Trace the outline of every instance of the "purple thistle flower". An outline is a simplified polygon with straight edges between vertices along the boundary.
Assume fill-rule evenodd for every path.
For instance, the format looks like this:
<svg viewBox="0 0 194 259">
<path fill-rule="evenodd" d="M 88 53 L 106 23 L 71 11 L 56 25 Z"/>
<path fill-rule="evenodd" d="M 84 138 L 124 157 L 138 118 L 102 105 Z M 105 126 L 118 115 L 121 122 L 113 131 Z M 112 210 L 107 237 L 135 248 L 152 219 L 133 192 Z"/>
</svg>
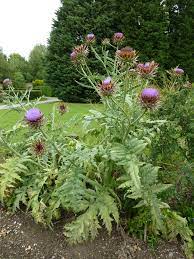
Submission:
<svg viewBox="0 0 194 259">
<path fill-rule="evenodd" d="M 104 81 L 103 79 L 103 84 L 106 85 L 110 84 L 112 80 L 111 77 L 106 78 Z"/>
<path fill-rule="evenodd" d="M 111 77 L 107 77 L 107 78 L 103 80 L 101 84 L 99 85 L 101 93 L 103 94 L 101 95 L 107 96 L 112 94 L 114 90 L 114 85 L 112 81 L 112 78 Z"/>
<path fill-rule="evenodd" d="M 139 74 L 144 75 L 149 75 L 154 76 L 155 73 L 157 68 L 158 68 L 158 64 L 153 61 L 150 62 L 142 63 L 141 63 L 137 65 L 137 70 Z"/>
<path fill-rule="evenodd" d="M 80 63 L 84 60 L 82 59 L 85 59 L 89 53 L 89 50 L 87 46 L 82 44 L 82 45 L 77 46 L 75 47 L 70 55 L 70 57 L 72 61 L 72 62 L 76 63 Z"/>
<path fill-rule="evenodd" d="M 125 38 L 123 33 L 122 32 L 118 32 L 114 34 L 113 37 L 113 42 L 115 43 L 119 43 L 123 41 L 124 39 Z"/>
<path fill-rule="evenodd" d="M 184 74 L 184 70 L 178 67 L 174 68 L 174 70 L 175 74 L 180 75 Z"/>
<path fill-rule="evenodd" d="M 159 91 L 157 89 L 153 88 L 146 88 L 144 89 L 143 89 L 140 96 L 141 102 L 142 103 L 144 107 L 149 108 L 154 108 L 158 102 L 160 97 Z"/>
<path fill-rule="evenodd" d="M 92 33 L 91 33 L 87 35 L 86 38 L 86 42 L 89 43 L 94 43 L 96 39 L 94 34 Z"/>
<path fill-rule="evenodd" d="M 150 62 L 147 62 L 144 64 L 143 65 L 144 68 L 148 68 L 150 66 Z"/>
<path fill-rule="evenodd" d="M 74 50 L 70 55 L 71 60 L 75 60 L 77 56 L 77 54 Z"/>
<path fill-rule="evenodd" d="M 25 115 L 25 118 L 29 125 L 36 128 L 40 126 L 41 126 L 42 121 L 43 117 L 43 116 L 42 112 L 38 109 L 37 108 L 33 108 L 29 110 L 28 110 Z"/>
</svg>

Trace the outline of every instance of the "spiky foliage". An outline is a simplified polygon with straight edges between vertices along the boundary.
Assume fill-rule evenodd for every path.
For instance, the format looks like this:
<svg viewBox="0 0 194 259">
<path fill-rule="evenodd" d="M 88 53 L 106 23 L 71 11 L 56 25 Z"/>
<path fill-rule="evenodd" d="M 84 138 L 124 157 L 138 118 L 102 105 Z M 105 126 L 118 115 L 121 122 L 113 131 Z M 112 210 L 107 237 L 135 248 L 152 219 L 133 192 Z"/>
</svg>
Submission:
<svg viewBox="0 0 194 259">
<path fill-rule="evenodd" d="M 1 202 L 4 202 L 4 200 L 11 196 L 12 196 L 14 190 L 23 180 L 23 175 L 28 172 L 28 168 L 25 166 L 25 162 L 27 162 L 29 158 L 27 157 L 22 158 L 18 157 L 14 157 L 7 159 L 5 162 L 0 164 L 0 196 Z"/>
</svg>

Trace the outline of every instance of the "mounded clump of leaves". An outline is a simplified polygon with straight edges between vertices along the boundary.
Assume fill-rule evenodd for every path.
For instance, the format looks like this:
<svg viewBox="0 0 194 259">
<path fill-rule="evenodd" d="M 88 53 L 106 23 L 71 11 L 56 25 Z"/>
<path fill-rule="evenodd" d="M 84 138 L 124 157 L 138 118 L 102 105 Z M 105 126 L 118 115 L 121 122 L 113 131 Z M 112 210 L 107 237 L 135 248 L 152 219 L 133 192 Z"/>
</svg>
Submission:
<svg viewBox="0 0 194 259">
<path fill-rule="evenodd" d="M 182 238 L 187 256 L 191 256 L 192 244 L 192 233 L 189 228 L 186 220 L 170 209 L 169 205 L 161 198 L 173 185 L 159 181 L 158 173 L 163 169 L 152 164 L 152 139 L 158 136 L 161 127 L 169 122 L 164 119 L 153 118 L 159 109 L 165 104 L 158 86 L 154 84 L 158 66 L 154 61 L 145 63 L 137 63 L 137 53 L 132 49 L 122 47 L 124 37 L 123 33 L 117 33 L 112 37 L 112 42 L 108 41 L 102 45 L 102 54 L 97 52 L 95 46 L 96 37 L 92 34 L 86 35 L 86 43 L 74 48 L 70 57 L 77 70 L 88 83 L 87 85 L 81 82 L 80 87 L 92 88 L 100 95 L 103 106 L 101 110 L 90 110 L 90 114 L 79 122 L 72 120 L 64 125 L 56 121 L 56 111 L 60 116 L 64 116 L 67 109 L 66 104 L 59 104 L 58 108 L 52 112 L 50 118 L 46 118 L 41 111 L 30 107 L 23 107 L 26 113 L 24 121 L 16 124 L 11 131 L 1 130 L 1 143 L 9 153 L 9 157 L 0 167 L 0 195 L 1 201 L 11 207 L 14 211 L 24 204 L 31 212 L 36 221 L 48 225 L 52 225 L 53 220 L 60 218 L 61 214 L 69 211 L 75 213 L 76 219 L 65 225 L 64 233 L 72 243 L 81 242 L 90 238 L 95 238 L 100 228 L 104 225 L 110 235 L 113 223 L 120 224 L 120 217 L 121 211 L 125 213 L 127 220 L 138 223 L 139 230 L 143 230 L 145 241 L 148 235 L 161 235 L 168 239 L 175 239 L 178 235 Z M 96 57 L 101 68 L 99 71 L 104 71 L 103 75 L 96 71 L 92 71 L 87 62 L 91 54 Z M 16 143 L 9 138 L 12 133 L 16 134 L 25 129 L 30 133 L 23 135 L 22 143 Z M 68 128 L 75 124 L 79 125 L 80 136 L 76 137 L 69 133 Z M 110 48 L 116 49 L 114 58 L 111 57 Z M 172 80 L 183 80 L 180 75 Z M 32 127 L 33 122 L 38 122 L 38 127 Z M 27 102 L 26 106 L 33 106 Z M 143 223 L 139 224 L 144 217 Z"/>
</svg>

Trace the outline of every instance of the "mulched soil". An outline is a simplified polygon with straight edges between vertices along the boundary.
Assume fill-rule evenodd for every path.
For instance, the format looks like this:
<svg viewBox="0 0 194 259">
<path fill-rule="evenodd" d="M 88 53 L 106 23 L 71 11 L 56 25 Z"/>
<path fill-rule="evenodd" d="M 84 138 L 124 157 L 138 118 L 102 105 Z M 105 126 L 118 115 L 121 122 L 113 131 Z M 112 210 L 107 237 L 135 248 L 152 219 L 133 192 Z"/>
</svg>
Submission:
<svg viewBox="0 0 194 259">
<path fill-rule="evenodd" d="M 161 242 L 157 249 L 153 251 L 142 241 L 129 237 L 118 230 L 113 231 L 112 235 L 108 236 L 105 230 L 101 232 L 97 238 L 94 241 L 72 246 L 67 243 L 63 234 L 64 219 L 55 224 L 54 230 L 46 229 L 42 226 L 35 223 L 29 214 L 23 212 L 19 212 L 15 214 L 12 214 L 0 206 L 0 259 L 77 259 L 131 259 L 135 258 L 142 259 L 181 259 L 185 258 L 178 244 L 170 242 Z"/>
</svg>

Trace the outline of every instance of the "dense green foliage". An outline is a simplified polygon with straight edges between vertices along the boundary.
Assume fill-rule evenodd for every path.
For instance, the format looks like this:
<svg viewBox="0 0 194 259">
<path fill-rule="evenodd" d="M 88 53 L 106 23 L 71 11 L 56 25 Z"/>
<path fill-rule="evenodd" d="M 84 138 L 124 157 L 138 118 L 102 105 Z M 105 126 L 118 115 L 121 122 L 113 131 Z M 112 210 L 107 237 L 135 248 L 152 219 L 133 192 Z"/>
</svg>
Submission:
<svg viewBox="0 0 194 259">
<path fill-rule="evenodd" d="M 35 80 L 37 79 L 41 80 L 45 79 L 46 75 L 45 67 L 46 65 L 46 59 L 45 61 L 47 49 L 44 45 L 36 45 L 31 52 L 29 56 L 29 67 L 30 73 L 32 76 L 33 80 Z"/>
<path fill-rule="evenodd" d="M 13 74 L 12 81 L 15 88 L 16 89 L 21 89 L 25 87 L 25 79 L 22 73 L 18 71 L 19 72 L 16 72 Z"/>
<path fill-rule="evenodd" d="M 192 81 L 194 78 L 194 64 L 193 60 L 194 46 L 193 42 L 194 34 L 194 4 L 192 0 L 186 0 L 182 1 L 176 0 L 167 0 L 163 1 L 153 0 L 129 0 L 131 1 L 117 0 L 106 1 L 102 0 L 94 1 L 67 0 L 69 1 L 61 1 L 62 5 L 57 12 L 57 18 L 54 22 L 49 42 L 47 61 L 48 82 L 52 87 L 57 96 L 67 101 L 87 101 L 93 98 L 93 92 L 78 88 L 76 82 L 80 77 L 72 67 L 69 57 L 72 47 L 81 43 L 85 37 L 87 33 L 92 32 L 97 36 L 97 41 L 103 40 L 103 37 L 112 37 L 113 33 L 121 30 L 129 40 L 125 42 L 138 51 L 142 61 L 149 61 L 151 58 L 160 63 L 161 68 L 169 69 L 171 67 L 179 65 L 186 71 Z M 97 70 L 98 64 L 90 59 L 90 61 Z"/>
<path fill-rule="evenodd" d="M 183 67 L 189 76 L 192 81 L 194 81 L 194 64 L 193 60 L 194 46 L 193 38 L 194 40 L 194 1 L 190 0 L 166 0 L 169 14 L 169 65 L 173 67 L 174 66 L 179 65 Z"/>
<path fill-rule="evenodd" d="M 116 28 L 113 20 L 116 15 L 116 10 L 114 2 L 113 0 L 103 1 L 69 0 L 64 2 L 62 7 L 58 10 L 57 15 L 58 18 L 54 21 L 53 28 L 49 42 L 47 62 L 47 68 L 48 82 L 53 88 L 55 95 L 66 101 L 77 102 L 86 102 L 97 98 L 93 91 L 83 88 L 78 87 L 76 80 L 79 81 L 80 77 L 76 70 L 76 68 L 72 66 L 70 59 L 70 54 L 73 47 L 83 42 L 85 35 L 89 32 L 94 32 L 101 40 L 105 35 L 111 38 Z M 96 62 L 94 61 L 94 67 Z"/>
<path fill-rule="evenodd" d="M 56 122 L 56 112 L 65 117 L 67 107 L 63 103 L 58 106 L 58 110 L 53 110 L 47 118 L 38 111 L 39 117 L 35 119 L 29 119 L 29 109 L 25 115 L 26 124 L 23 120 L 15 124 L 12 129 L 1 130 L 0 141 L 7 153 L 7 158 L 0 166 L 0 196 L 1 202 L 10 207 L 14 211 L 25 205 L 37 222 L 52 226 L 53 221 L 60 218 L 64 212 L 73 212 L 75 216 L 72 221 L 65 225 L 65 236 L 73 243 L 81 242 L 97 236 L 99 230 L 103 225 L 110 234 L 113 223 L 122 224 L 122 219 L 129 222 L 130 226 L 129 231 L 134 234 L 143 234 L 145 241 L 149 236 L 162 237 L 174 241 L 178 236 L 184 245 L 186 255 L 191 259 L 193 246 L 192 233 L 184 213 L 175 206 L 171 209 L 167 202 L 176 197 L 173 191 L 176 184 L 177 176 L 173 181 L 173 169 L 164 166 L 170 161 L 175 168 L 184 155 L 184 162 L 188 167 L 192 167 L 192 162 L 186 156 L 192 157 L 188 138 L 192 138 L 184 127 L 181 119 L 186 118 L 187 124 L 192 125 L 191 86 L 186 83 L 184 75 L 175 73 L 175 70 L 170 71 L 168 75 L 164 75 L 163 80 L 167 83 L 160 89 L 147 87 L 154 84 L 158 66 L 154 63 L 147 64 L 150 69 L 145 74 L 138 68 L 136 52 L 129 49 L 123 58 L 119 49 L 113 59 L 111 51 L 103 46 L 101 55 L 99 47 L 95 48 L 91 45 L 90 50 L 102 68 L 94 71 L 93 67 L 83 54 L 79 52 L 74 63 L 84 80 L 78 87 L 83 87 L 94 90 L 100 97 L 104 108 L 100 110 L 93 110 L 82 120 L 72 119 L 64 125 L 61 121 Z M 170 141 L 174 141 L 172 150 L 167 158 L 163 152 Z M 165 132 L 171 128 L 186 134 L 181 139 L 176 135 Z M 79 136 L 68 131 L 79 124 Z M 177 119 L 172 108 L 180 102 Z M 35 105 L 28 102 L 20 109 L 25 110 Z M 11 136 L 24 133 L 19 141 Z M 178 151 L 178 158 L 174 156 L 174 150 Z M 183 97 L 187 98 L 188 102 L 182 103 Z M 181 182 L 188 179 L 182 175 Z M 193 170 L 189 174 L 193 179 Z M 170 177 L 163 177 L 168 173 Z"/>
<path fill-rule="evenodd" d="M 4 80 L 5 78 L 9 78 L 10 76 L 10 70 L 9 65 L 7 61 L 7 58 L 3 53 L 2 49 L 0 49 L 0 81 Z"/>
<path fill-rule="evenodd" d="M 18 53 L 14 53 L 7 57 L 4 55 L 2 50 L 0 48 L 0 82 L 3 82 L 3 80 L 9 78 L 12 82 L 14 87 L 18 89 L 19 88 L 24 88 L 26 82 L 27 83 L 31 82 L 34 80 L 44 80 L 46 77 L 45 59 L 47 48 L 43 45 L 36 45 L 31 52 L 29 57 L 29 61 L 28 61 Z"/>
<path fill-rule="evenodd" d="M 15 79 L 15 74 L 19 73 L 21 78 L 22 76 L 24 80 L 22 81 L 29 81 L 27 80 L 31 79 L 29 73 L 30 73 L 29 70 L 28 63 L 21 55 L 17 53 L 14 53 L 9 56 L 8 61 L 10 72 L 10 78 Z M 18 86 L 19 85 L 15 86 L 18 87 Z"/>
<path fill-rule="evenodd" d="M 140 57 L 144 62 L 153 59 L 161 64 L 162 67 L 166 67 L 168 64 L 169 46 L 167 30 L 168 32 L 168 24 L 167 9 L 160 1 L 156 0 L 147 1 L 137 0 L 131 0 L 127 2 L 123 0 L 118 2 L 118 21 L 120 28 L 125 34 L 129 40 L 129 44 L 134 48 L 139 51 Z"/>
</svg>

